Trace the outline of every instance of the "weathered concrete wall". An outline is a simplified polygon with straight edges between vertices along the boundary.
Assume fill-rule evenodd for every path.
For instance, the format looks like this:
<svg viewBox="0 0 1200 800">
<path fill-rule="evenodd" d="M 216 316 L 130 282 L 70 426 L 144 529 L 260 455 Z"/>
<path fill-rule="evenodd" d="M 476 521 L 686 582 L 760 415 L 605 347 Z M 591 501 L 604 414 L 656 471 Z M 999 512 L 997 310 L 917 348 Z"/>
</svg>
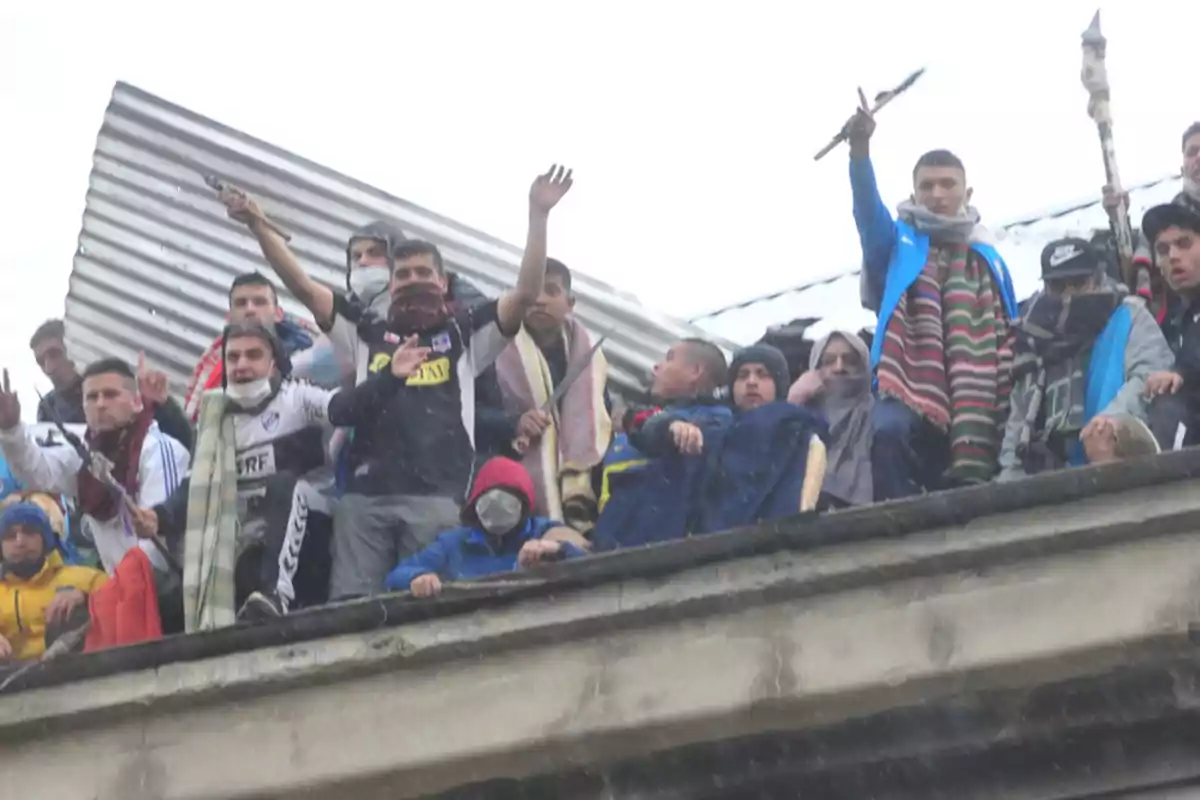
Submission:
<svg viewBox="0 0 1200 800">
<path fill-rule="evenodd" d="M 811 728 L 971 691 L 1028 688 L 1080 676 L 1099 675 L 1157 652 L 1189 647 L 1188 631 L 1200 618 L 1200 482 L 1188 481 L 1080 502 L 985 518 L 963 526 L 893 539 L 751 558 L 688 570 L 658 581 L 631 580 L 468 615 L 35 690 L 0 698 L 0 786 L 22 786 L 25 797 L 114 799 L 272 797 L 303 790 L 306 797 L 340 797 L 342 783 L 374 777 L 383 797 L 410 797 L 499 776 L 519 776 L 765 731 Z"/>
</svg>

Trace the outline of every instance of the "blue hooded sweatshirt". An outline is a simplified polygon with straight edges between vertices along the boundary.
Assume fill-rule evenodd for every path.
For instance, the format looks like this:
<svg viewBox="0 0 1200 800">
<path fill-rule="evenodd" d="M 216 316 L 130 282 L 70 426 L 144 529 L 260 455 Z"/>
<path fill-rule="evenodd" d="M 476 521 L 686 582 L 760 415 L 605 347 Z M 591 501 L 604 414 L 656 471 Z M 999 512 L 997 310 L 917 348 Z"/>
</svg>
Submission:
<svg viewBox="0 0 1200 800">
<path fill-rule="evenodd" d="M 563 523 L 533 515 L 520 528 L 501 537 L 491 536 L 474 524 L 467 524 L 443 533 L 427 547 L 400 561 L 386 578 L 386 589 L 393 591 L 408 590 L 414 579 L 425 574 L 436 574 L 444 582 L 457 581 L 514 571 L 518 566 L 517 556 L 526 542 L 539 539 L 553 528 L 563 527 Z M 526 510 L 533 506 L 534 490 L 532 480 L 522 464 L 506 458 L 496 457 L 484 464 L 478 473 L 466 506 L 465 521 L 471 521 L 470 509 L 484 492 L 494 488 L 506 488 L 524 499 Z M 573 544 L 562 542 L 561 558 L 583 557 L 587 553 Z"/>
</svg>

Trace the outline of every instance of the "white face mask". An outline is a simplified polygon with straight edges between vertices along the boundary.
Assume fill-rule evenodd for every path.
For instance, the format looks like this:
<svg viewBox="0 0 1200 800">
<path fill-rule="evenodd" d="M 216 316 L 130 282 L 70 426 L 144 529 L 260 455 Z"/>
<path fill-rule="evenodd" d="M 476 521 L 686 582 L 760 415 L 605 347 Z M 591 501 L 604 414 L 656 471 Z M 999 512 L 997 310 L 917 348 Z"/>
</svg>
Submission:
<svg viewBox="0 0 1200 800">
<path fill-rule="evenodd" d="M 265 401 L 270 396 L 272 389 L 270 377 L 255 380 L 248 383 L 230 383 L 226 386 L 225 394 L 232 402 L 243 408 L 253 408 Z"/>
<path fill-rule="evenodd" d="M 523 503 L 518 497 L 503 489 L 498 488 L 485 491 L 475 503 L 475 513 L 484 531 L 490 535 L 501 536 L 510 532 L 520 523 L 523 515 Z"/>
<path fill-rule="evenodd" d="M 390 296 L 388 291 L 390 286 L 390 277 L 386 267 L 359 267 L 352 270 L 349 277 L 350 290 L 377 315 L 386 316 L 390 303 Z"/>
</svg>

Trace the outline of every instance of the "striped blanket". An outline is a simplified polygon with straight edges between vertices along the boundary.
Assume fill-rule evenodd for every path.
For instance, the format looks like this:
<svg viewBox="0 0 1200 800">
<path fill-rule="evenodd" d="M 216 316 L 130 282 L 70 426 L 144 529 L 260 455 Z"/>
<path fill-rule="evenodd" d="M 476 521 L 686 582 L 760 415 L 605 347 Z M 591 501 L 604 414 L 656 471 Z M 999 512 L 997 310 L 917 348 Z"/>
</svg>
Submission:
<svg viewBox="0 0 1200 800">
<path fill-rule="evenodd" d="M 987 482 L 996 472 L 1001 431 L 1007 417 L 1012 355 L 1011 341 L 1002 295 L 995 289 L 988 265 L 965 242 L 931 247 L 926 267 L 897 305 L 887 325 L 878 374 L 879 394 L 898 399 L 949 436 L 950 465 L 945 479 L 951 484 Z"/>
<path fill-rule="evenodd" d="M 552 424 L 524 455 L 522 462 L 534 480 L 536 491 L 536 514 L 563 521 L 585 532 L 590 529 L 597 502 L 592 486 L 591 472 L 602 460 L 612 436 L 612 422 L 605 406 L 604 394 L 607 378 L 607 362 L 602 352 L 590 353 L 594 341 L 586 328 L 573 317 L 569 317 L 564 327 L 568 369 L 587 360 L 588 367 L 565 393 L 557 407 L 551 410 Z M 543 407 L 555 390 L 546 359 L 532 337 L 523 328 L 496 360 L 497 375 L 506 412 L 514 416 Z"/>
<path fill-rule="evenodd" d="M 185 541 L 184 587 L 185 628 L 188 633 L 233 625 L 237 610 L 235 604 L 234 570 L 237 553 L 237 477 L 233 418 L 225 413 L 226 397 L 220 390 L 203 393 L 189 489 Z"/>
</svg>

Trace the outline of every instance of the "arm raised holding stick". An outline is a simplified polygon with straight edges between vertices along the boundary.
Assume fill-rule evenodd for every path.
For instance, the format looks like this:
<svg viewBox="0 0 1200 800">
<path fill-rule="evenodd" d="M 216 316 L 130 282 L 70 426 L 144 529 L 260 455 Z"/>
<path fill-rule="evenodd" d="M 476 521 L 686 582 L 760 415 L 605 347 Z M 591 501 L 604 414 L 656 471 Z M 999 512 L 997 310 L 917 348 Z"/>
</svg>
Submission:
<svg viewBox="0 0 1200 800">
<path fill-rule="evenodd" d="M 865 97 L 859 88 L 860 101 L 864 112 L 871 117 L 897 97 L 909 89 L 923 74 L 926 69 L 922 68 L 914 72 L 893 89 L 877 94 L 873 105 L 868 108 Z M 853 122 L 853 117 L 832 140 L 813 157 L 815 161 L 821 159 L 830 152 L 839 144 L 849 138 L 850 130 L 850 122 Z"/>
</svg>

